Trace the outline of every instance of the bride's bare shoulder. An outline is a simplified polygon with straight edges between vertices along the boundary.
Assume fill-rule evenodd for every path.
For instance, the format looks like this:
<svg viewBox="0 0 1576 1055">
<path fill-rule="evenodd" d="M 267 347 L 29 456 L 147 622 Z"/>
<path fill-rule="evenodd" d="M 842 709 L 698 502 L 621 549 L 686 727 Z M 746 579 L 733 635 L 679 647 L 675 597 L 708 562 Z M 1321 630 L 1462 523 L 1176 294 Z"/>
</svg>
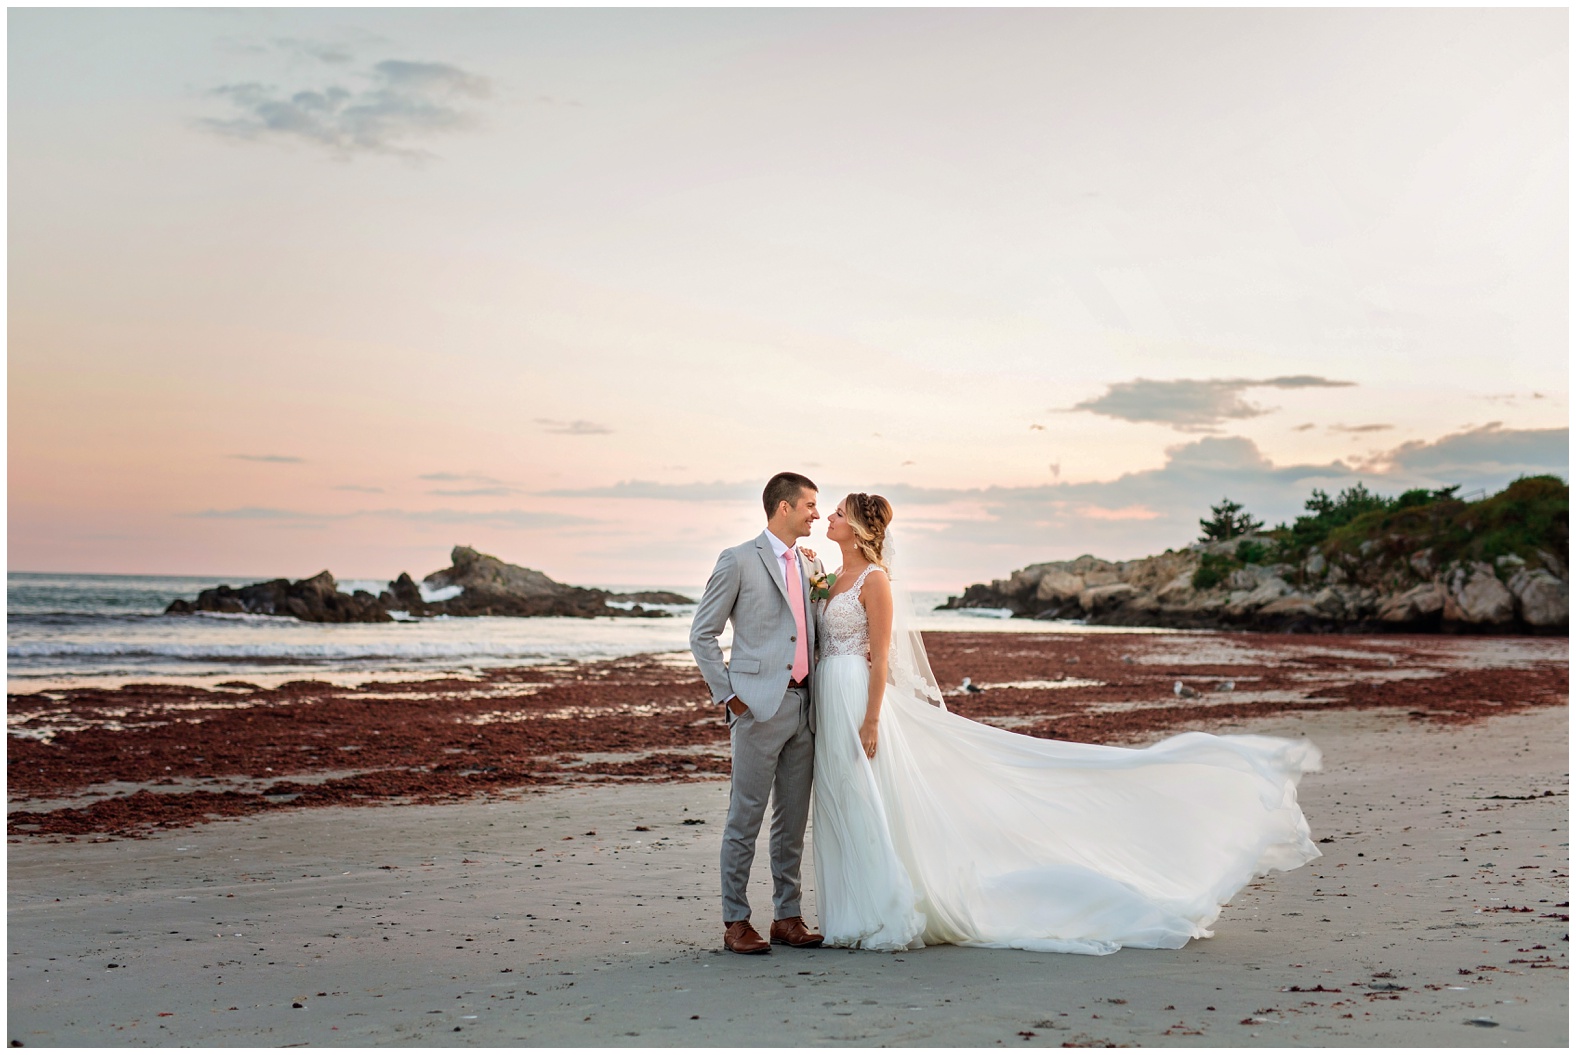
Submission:
<svg viewBox="0 0 1576 1055">
<path fill-rule="evenodd" d="M 890 598 L 891 594 L 890 580 L 885 570 L 878 565 L 871 565 L 864 574 L 864 580 L 861 586 L 861 593 L 865 596 L 874 596 L 878 598 Z"/>
</svg>

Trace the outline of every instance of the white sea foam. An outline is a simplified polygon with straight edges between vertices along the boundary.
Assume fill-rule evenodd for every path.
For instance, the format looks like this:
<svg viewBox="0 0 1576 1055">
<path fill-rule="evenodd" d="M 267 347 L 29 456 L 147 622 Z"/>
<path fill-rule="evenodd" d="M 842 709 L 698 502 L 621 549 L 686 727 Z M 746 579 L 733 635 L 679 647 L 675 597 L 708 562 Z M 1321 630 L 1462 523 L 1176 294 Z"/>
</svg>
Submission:
<svg viewBox="0 0 1576 1055">
<path fill-rule="evenodd" d="M 463 585 L 452 585 L 439 588 L 430 587 L 424 582 L 417 585 L 423 602 L 430 603 L 445 601 L 458 597 L 464 590 Z"/>
<path fill-rule="evenodd" d="M 345 579 L 336 581 L 338 590 L 343 593 L 351 594 L 359 590 L 369 593 L 375 597 L 389 589 L 390 583 L 385 580 Z"/>
</svg>

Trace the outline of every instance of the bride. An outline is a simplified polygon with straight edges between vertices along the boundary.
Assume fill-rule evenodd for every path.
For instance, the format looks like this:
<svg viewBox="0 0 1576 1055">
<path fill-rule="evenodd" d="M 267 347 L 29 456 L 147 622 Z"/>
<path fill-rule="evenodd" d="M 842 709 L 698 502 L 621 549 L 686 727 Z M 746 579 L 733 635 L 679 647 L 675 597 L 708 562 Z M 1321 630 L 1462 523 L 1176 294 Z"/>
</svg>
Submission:
<svg viewBox="0 0 1576 1055">
<path fill-rule="evenodd" d="M 1304 772 L 1319 768 L 1319 751 L 1306 741 L 1185 733 L 1140 750 L 1034 738 L 972 721 L 946 710 L 918 633 L 907 629 L 908 597 L 892 574 L 891 505 L 879 495 L 849 494 L 828 518 L 828 538 L 842 548 L 843 564 L 828 597 L 816 605 L 821 656 L 815 669 L 814 860 L 825 945 L 894 951 L 942 943 L 1103 955 L 1124 947 L 1181 948 L 1190 938 L 1207 937 L 1224 903 L 1256 875 L 1295 868 L 1319 856 L 1297 802 L 1296 784 Z"/>
</svg>

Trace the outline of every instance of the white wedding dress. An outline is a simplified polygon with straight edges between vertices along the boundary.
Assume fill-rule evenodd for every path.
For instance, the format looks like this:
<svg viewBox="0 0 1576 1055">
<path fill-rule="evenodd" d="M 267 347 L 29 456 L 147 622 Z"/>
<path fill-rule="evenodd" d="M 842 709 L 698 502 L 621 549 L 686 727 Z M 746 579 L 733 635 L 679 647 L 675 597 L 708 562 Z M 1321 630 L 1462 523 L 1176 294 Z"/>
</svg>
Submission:
<svg viewBox="0 0 1576 1055">
<path fill-rule="evenodd" d="M 888 686 L 880 713 L 877 755 L 868 760 L 857 738 L 868 700 L 868 623 L 860 596 L 869 568 L 850 589 L 816 606 L 821 654 L 812 684 L 818 724 L 815 745 L 813 844 L 820 922 L 828 946 L 890 950 L 949 944 L 1091 954 L 1109 954 L 1123 947 L 1180 948 L 1191 938 L 1207 937 L 1223 905 L 1256 875 L 1295 868 L 1319 856 L 1297 801 L 1296 784 L 1304 772 L 1319 768 L 1319 752 L 1308 741 L 1185 733 L 1139 750 L 1041 739 L 979 723 L 947 711 L 936 694 Z"/>
</svg>

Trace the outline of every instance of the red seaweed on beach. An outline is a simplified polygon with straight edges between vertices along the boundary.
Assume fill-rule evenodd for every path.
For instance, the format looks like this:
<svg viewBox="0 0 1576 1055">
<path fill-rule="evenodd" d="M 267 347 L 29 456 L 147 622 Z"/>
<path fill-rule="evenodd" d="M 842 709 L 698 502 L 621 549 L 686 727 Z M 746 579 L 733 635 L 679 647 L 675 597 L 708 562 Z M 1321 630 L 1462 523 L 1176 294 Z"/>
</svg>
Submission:
<svg viewBox="0 0 1576 1055">
<path fill-rule="evenodd" d="M 281 809 L 453 801 L 550 785 L 725 779 L 729 771 L 726 728 L 693 666 L 637 655 L 609 662 L 495 670 L 474 679 L 452 677 L 345 687 L 304 679 L 269 689 L 235 684 L 222 688 L 137 684 L 114 690 L 85 688 L 11 697 L 8 765 L 11 836 L 130 835 Z M 948 695 L 948 706 L 967 716 L 1041 736 L 1088 742 L 1134 743 L 1189 728 L 1228 732 L 1249 720 L 1323 710 L 1389 709 L 1434 723 L 1461 723 L 1532 707 L 1565 703 L 1568 663 L 1563 642 L 1523 640 L 1495 649 L 1495 640 L 1242 634 L 1057 634 L 946 633 L 926 635 L 932 663 L 942 686 L 954 689 L 966 677 L 984 692 Z M 1177 683 L 1196 686 L 1191 697 L 1177 694 Z M 114 784 L 138 786 L 129 793 L 108 790 Z"/>
</svg>

